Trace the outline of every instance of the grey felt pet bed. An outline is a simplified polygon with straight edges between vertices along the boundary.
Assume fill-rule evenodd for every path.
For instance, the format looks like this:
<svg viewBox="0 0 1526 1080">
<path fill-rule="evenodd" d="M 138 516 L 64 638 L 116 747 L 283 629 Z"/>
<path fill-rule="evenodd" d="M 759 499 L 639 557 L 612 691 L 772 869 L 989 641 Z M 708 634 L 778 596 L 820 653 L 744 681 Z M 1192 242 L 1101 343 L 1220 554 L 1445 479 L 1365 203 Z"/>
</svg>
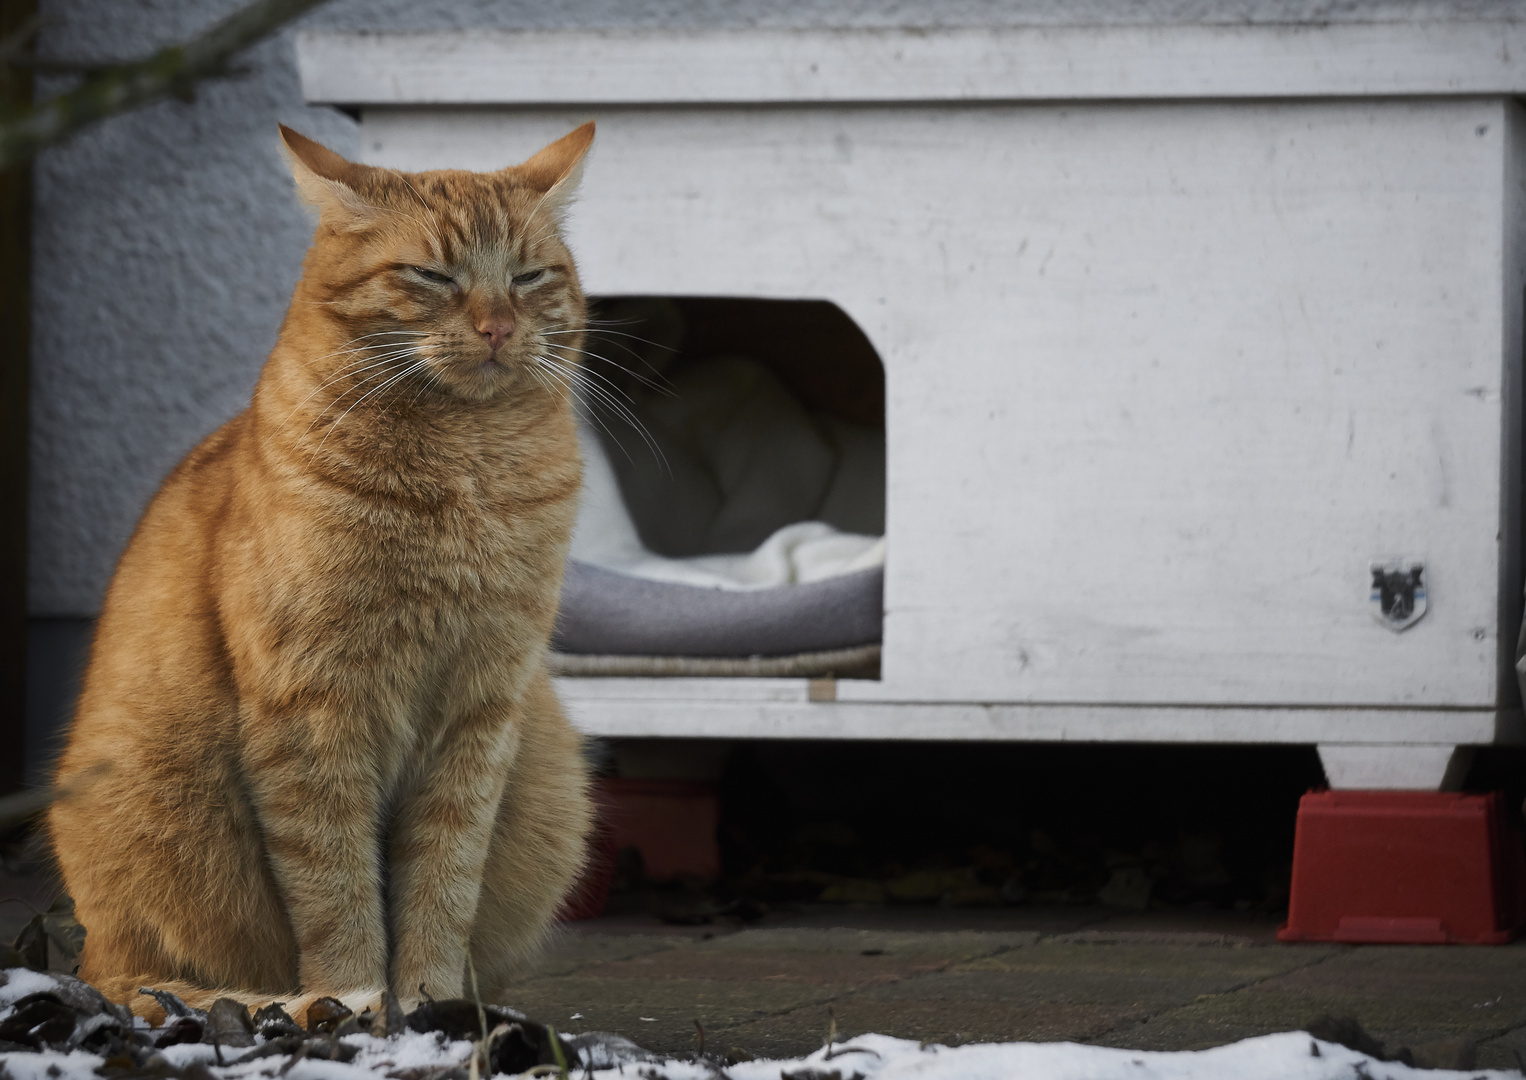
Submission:
<svg viewBox="0 0 1526 1080">
<path fill-rule="evenodd" d="M 568 562 L 552 647 L 562 653 L 616 655 L 714 657 L 780 656 L 871 644 L 881 640 L 883 572 L 882 566 L 812 582 L 745 591 L 666 583 L 630 576 L 573 560 Z"/>
</svg>

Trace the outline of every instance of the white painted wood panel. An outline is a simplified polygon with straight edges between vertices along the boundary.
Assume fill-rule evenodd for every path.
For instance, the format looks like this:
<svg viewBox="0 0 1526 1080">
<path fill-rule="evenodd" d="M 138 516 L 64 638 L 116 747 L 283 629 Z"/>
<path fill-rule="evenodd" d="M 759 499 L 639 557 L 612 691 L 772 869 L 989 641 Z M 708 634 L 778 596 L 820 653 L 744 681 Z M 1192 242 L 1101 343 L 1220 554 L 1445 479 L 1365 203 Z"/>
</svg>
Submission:
<svg viewBox="0 0 1526 1080">
<path fill-rule="evenodd" d="M 790 102 L 1039 100 L 1497 94 L 1526 93 L 1526 23 L 1405 21 L 1387 23 L 1211 26 L 1090 26 L 920 30 L 578 31 L 572 32 L 298 33 L 298 64 L 308 100 L 345 104 L 693 104 Z"/>
<path fill-rule="evenodd" d="M 889 702 L 858 699 L 862 681 L 839 681 L 837 702 L 808 702 L 805 680 L 776 680 L 794 690 L 793 701 L 774 691 L 765 694 L 721 679 L 653 680 L 558 678 L 557 691 L 571 719 L 586 734 L 604 737 L 759 738 L 1121 742 L 1185 742 L 1443 746 L 1524 741 L 1519 712 L 1499 716 L 1492 710 L 1443 710 L 1155 707 L 993 704 L 969 702 Z"/>
<path fill-rule="evenodd" d="M 1386 744 L 1344 745 L 1319 744 L 1318 751 L 1327 782 L 1332 789 L 1459 791 L 1475 754 L 1474 748 L 1463 746 Z"/>
<path fill-rule="evenodd" d="M 889 481 L 884 699 L 1018 702 L 1494 706 L 1498 679 L 1502 411 L 1521 346 L 1506 340 L 1504 193 L 1507 106 L 1499 101 L 617 110 L 599 115 L 600 131 L 571 233 L 590 292 L 820 297 L 836 300 L 868 333 L 888 367 Z M 362 134 L 369 159 L 406 168 L 503 166 L 588 117 L 584 110 L 366 110 Z M 1421 554 L 1429 565 L 1432 611 L 1403 636 L 1377 626 L 1366 611 L 1367 560 L 1387 554 Z"/>
</svg>

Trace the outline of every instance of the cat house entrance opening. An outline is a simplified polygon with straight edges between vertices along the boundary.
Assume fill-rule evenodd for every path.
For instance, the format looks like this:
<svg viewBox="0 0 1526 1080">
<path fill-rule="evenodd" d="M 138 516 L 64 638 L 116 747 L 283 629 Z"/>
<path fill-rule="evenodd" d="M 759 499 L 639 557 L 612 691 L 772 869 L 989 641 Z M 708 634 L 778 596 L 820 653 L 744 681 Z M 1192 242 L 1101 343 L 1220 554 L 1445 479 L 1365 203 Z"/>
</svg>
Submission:
<svg viewBox="0 0 1526 1080">
<path fill-rule="evenodd" d="M 586 478 L 555 642 L 561 671 L 568 674 L 820 675 L 877 676 L 882 604 L 885 505 L 884 368 L 869 339 L 839 307 L 825 300 L 627 296 L 596 300 L 579 354 L 549 338 L 547 359 L 567 374 L 575 362 Z"/>
</svg>

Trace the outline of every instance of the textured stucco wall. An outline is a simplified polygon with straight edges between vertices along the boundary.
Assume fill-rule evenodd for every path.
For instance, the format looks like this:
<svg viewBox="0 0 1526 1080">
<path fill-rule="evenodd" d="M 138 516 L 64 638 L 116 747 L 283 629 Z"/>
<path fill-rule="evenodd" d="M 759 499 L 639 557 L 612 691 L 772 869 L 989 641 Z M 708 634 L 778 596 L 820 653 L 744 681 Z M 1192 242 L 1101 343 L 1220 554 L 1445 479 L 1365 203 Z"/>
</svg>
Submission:
<svg viewBox="0 0 1526 1080">
<path fill-rule="evenodd" d="M 118 553 L 159 480 L 193 444 L 242 406 L 276 333 L 311 230 L 276 147 L 275 123 L 283 120 L 349 154 L 356 150 L 355 124 L 340 113 L 303 105 L 289 39 L 283 35 L 244 57 L 245 76 L 206 84 L 193 103 L 169 102 L 104 123 L 40 157 L 36 169 L 30 609 L 36 616 L 93 616 Z M 1345 0 L 579 0 L 551 3 L 517 0 L 335 0 L 306 19 L 304 26 L 351 29 L 621 27 L 773 27 L 987 25 L 1100 23 L 1381 21 L 1428 17 L 1521 18 L 1520 0 L 1406 3 Z M 241 4 L 242 0 L 41 0 L 44 55 L 73 60 L 128 59 L 193 34 Z"/>
</svg>

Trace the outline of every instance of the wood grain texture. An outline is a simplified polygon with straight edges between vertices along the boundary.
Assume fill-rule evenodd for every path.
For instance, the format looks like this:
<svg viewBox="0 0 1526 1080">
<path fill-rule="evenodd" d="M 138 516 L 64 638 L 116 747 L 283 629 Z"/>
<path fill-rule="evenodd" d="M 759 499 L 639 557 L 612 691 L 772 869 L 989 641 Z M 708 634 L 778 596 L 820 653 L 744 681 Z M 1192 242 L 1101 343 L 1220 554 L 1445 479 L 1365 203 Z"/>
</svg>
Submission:
<svg viewBox="0 0 1526 1080">
<path fill-rule="evenodd" d="M 1504 191 L 1513 109 L 1496 100 L 1439 102 L 618 110 L 606 115 L 571 233 L 591 293 L 831 298 L 863 327 L 886 364 L 889 474 L 884 694 L 901 700 L 1210 705 L 1493 706 L 1500 703 L 1501 597 L 1521 587 L 1499 550 L 1520 540 L 1517 519 L 1501 520 L 1503 411 L 1513 405 L 1520 349 Z M 582 115 L 559 110 L 366 110 L 362 147 L 377 164 L 491 167 Z M 1396 636 L 1374 623 L 1366 606 L 1368 560 L 1397 553 L 1426 558 L 1433 607 L 1415 628 Z"/>
<path fill-rule="evenodd" d="M 1318 750 L 1328 784 L 1332 789 L 1460 791 L 1473 755 L 1473 748 L 1442 745 L 1369 744 L 1361 745 L 1342 745 L 1320 744 Z"/>
<path fill-rule="evenodd" d="M 1526 728 L 1518 711 L 1385 709 L 1160 707 L 887 700 L 882 685 L 859 680 L 836 680 L 836 701 L 810 701 L 809 680 L 653 679 L 562 678 L 556 687 L 570 718 L 583 734 L 607 737 L 854 739 L 1084 742 L 1192 742 L 1276 744 L 1455 746 L 1494 743 L 1526 744 Z"/>
<path fill-rule="evenodd" d="M 911 30 L 823 30 L 497 31 L 353 34 L 308 31 L 297 35 L 297 58 L 308 100 L 344 104 L 713 104 L 718 103 L 1080 100 L 1501 94 L 1526 92 L 1526 25 L 1516 22 L 1406 21 L 1343 25 L 1093 26 Z"/>
</svg>

